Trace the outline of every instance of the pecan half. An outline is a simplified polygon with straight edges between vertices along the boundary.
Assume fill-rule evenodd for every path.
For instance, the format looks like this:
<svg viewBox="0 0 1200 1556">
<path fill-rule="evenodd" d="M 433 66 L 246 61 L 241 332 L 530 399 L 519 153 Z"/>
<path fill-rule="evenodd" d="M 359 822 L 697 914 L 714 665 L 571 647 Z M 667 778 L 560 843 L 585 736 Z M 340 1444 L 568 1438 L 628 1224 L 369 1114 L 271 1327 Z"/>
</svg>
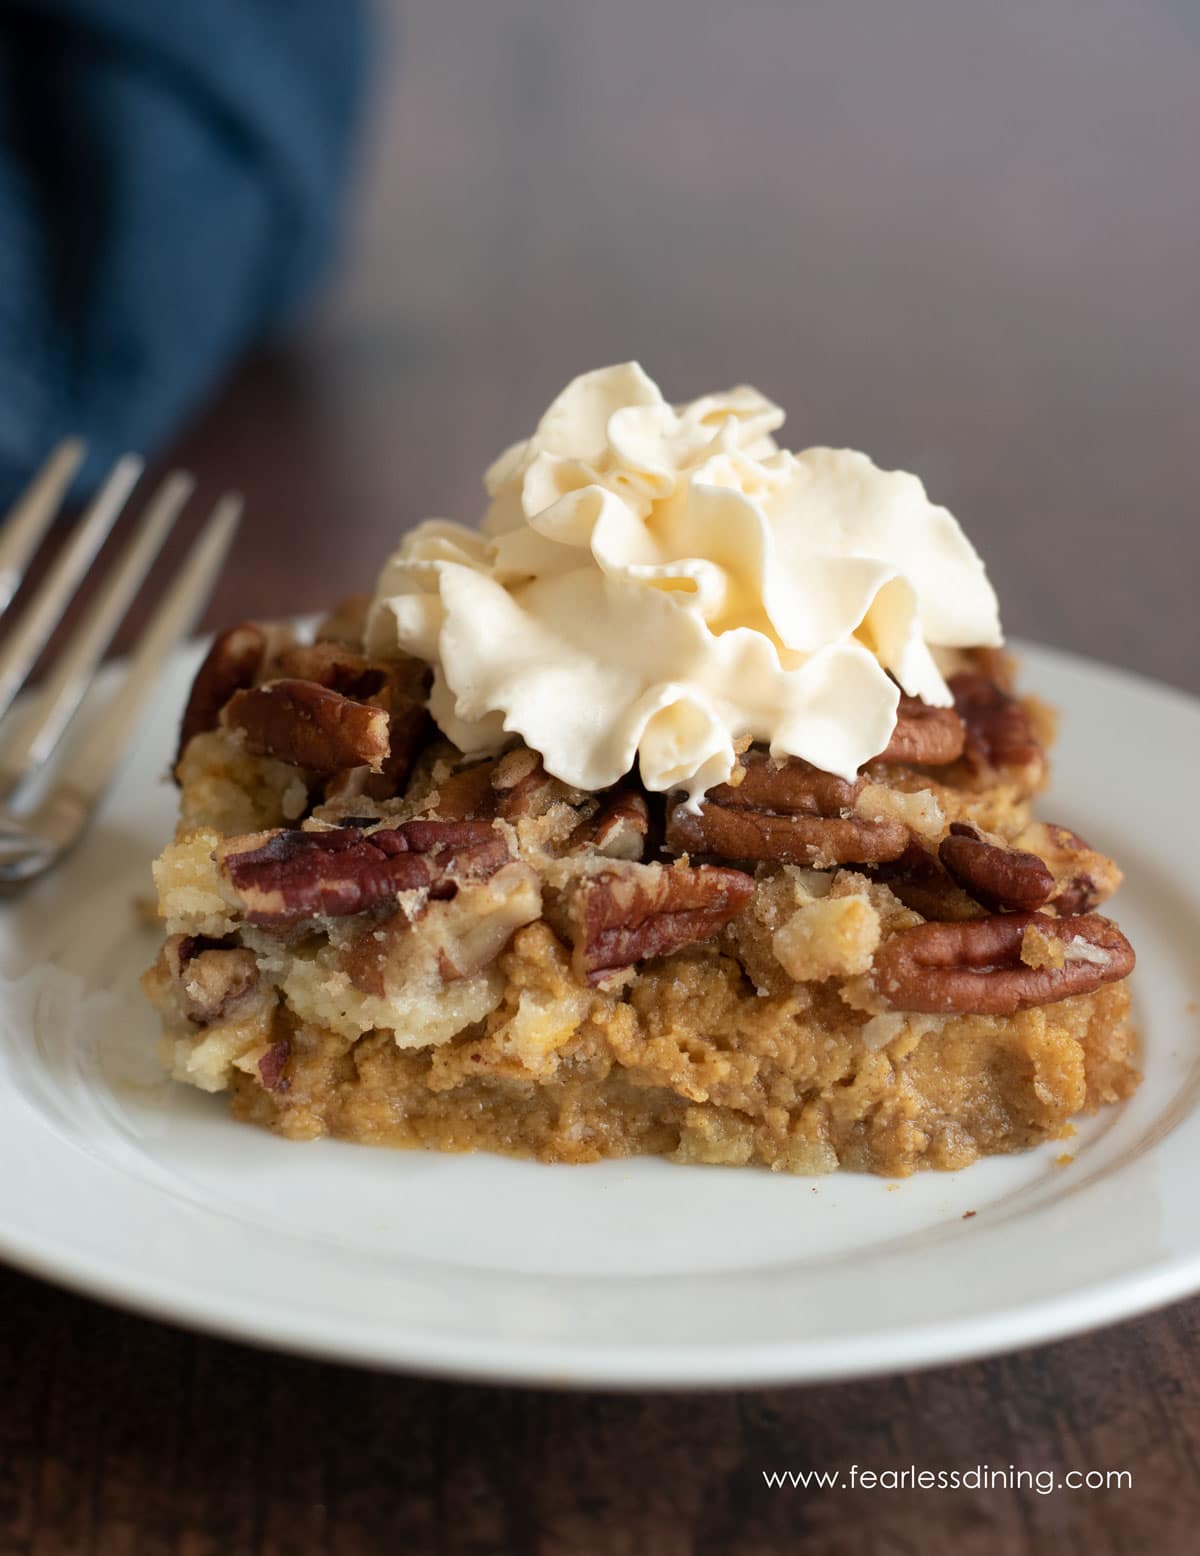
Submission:
<svg viewBox="0 0 1200 1556">
<path fill-rule="evenodd" d="M 234 694 L 223 715 L 227 726 L 242 731 L 247 750 L 256 755 L 271 757 L 326 776 L 363 765 L 378 771 L 390 752 L 388 718 L 385 709 L 359 702 L 310 681 L 283 679 Z"/>
<path fill-rule="evenodd" d="M 355 792 L 379 800 L 396 796 L 403 788 L 418 753 L 425 744 L 432 724 L 425 703 L 430 673 L 428 665 L 411 657 L 384 660 L 370 658 L 338 641 L 320 639 L 312 644 L 292 644 L 277 655 L 271 670 L 290 680 L 309 681 L 355 701 L 371 703 L 387 711 L 388 753 L 379 767 L 366 763 L 367 771 L 339 767 L 325 787 L 325 799 L 344 798 Z"/>
<path fill-rule="evenodd" d="M 898 857 L 907 846 L 909 833 L 895 822 L 778 815 L 752 810 L 742 810 L 705 804 L 697 816 L 680 803 L 667 815 L 667 846 L 672 853 L 709 854 L 728 860 L 785 862 L 823 868 L 837 864 L 873 862 Z"/>
<path fill-rule="evenodd" d="M 193 681 L 181 722 L 176 763 L 193 736 L 216 729 L 222 709 L 235 693 L 253 685 L 262 667 L 267 647 L 267 637 L 262 628 L 253 623 L 246 622 L 229 628 L 215 638 Z"/>
<path fill-rule="evenodd" d="M 1108 982 L 1124 978 L 1132 971 L 1135 959 L 1132 947 L 1114 923 L 1096 914 L 1055 918 L 1039 913 L 1010 913 L 952 923 L 926 923 L 891 935 L 876 954 L 873 975 L 874 987 L 894 1009 L 927 1013 L 1006 1015 L 1092 991 Z M 1028 928 L 1065 942 L 1066 958 L 1061 967 L 1026 965 L 1021 959 L 1022 941 Z"/>
<path fill-rule="evenodd" d="M 957 822 L 950 825 L 949 834 L 939 845 L 939 859 L 953 880 L 976 901 L 992 912 L 1007 910 L 1031 911 L 1044 905 L 1054 893 L 1055 880 L 1050 870 L 1038 854 L 986 841 L 974 826 Z"/>
<path fill-rule="evenodd" d="M 253 952 L 226 941 L 196 936 L 177 935 L 169 938 L 164 947 L 166 965 L 176 985 L 181 1008 L 189 1019 L 201 1026 L 210 1025 L 231 1015 L 258 986 L 258 969 Z"/>
<path fill-rule="evenodd" d="M 831 817 L 852 809 L 865 781 L 860 778 L 851 784 L 798 758 L 775 759 L 762 750 L 751 750 L 738 759 L 738 782 L 714 786 L 705 797 L 710 803 L 727 807 L 760 809 L 774 813 Z"/>
<path fill-rule="evenodd" d="M 582 876 L 551 911 L 573 946 L 572 963 L 578 977 L 594 985 L 614 972 L 646 958 L 665 955 L 684 946 L 709 940 L 747 904 L 755 891 L 753 879 L 740 871 L 717 866 L 673 867 L 627 863 Z"/>
<path fill-rule="evenodd" d="M 667 817 L 666 845 L 671 852 L 709 854 L 725 859 L 751 861 L 767 860 L 823 867 L 838 863 L 868 863 L 900 857 L 911 838 L 906 826 L 889 819 L 865 820 L 850 814 L 865 780 L 849 783 L 795 758 L 777 761 L 760 752 L 749 752 L 741 761 L 743 775 L 740 783 L 715 786 L 694 814 L 684 802 L 672 807 Z"/>
<path fill-rule="evenodd" d="M 961 671 L 951 675 L 948 682 L 965 729 L 964 759 L 972 772 L 979 773 L 991 768 L 1024 767 L 1040 759 L 1042 751 L 1027 713 L 1018 701 L 986 675 L 976 671 Z"/>
<path fill-rule="evenodd" d="M 424 891 L 434 898 L 452 898 L 461 882 L 489 877 L 509 859 L 506 841 L 488 823 L 419 820 L 365 834 L 354 827 L 305 832 L 287 829 L 228 840 L 218 849 L 218 866 L 248 921 L 268 927 L 290 927 L 321 916 L 336 917 L 360 913 L 409 891 Z"/>
<path fill-rule="evenodd" d="M 935 707 L 903 694 L 899 703 L 896 727 L 888 744 L 874 761 L 931 766 L 945 765 L 955 760 L 962 754 L 965 738 L 963 722 L 955 708 Z"/>
</svg>

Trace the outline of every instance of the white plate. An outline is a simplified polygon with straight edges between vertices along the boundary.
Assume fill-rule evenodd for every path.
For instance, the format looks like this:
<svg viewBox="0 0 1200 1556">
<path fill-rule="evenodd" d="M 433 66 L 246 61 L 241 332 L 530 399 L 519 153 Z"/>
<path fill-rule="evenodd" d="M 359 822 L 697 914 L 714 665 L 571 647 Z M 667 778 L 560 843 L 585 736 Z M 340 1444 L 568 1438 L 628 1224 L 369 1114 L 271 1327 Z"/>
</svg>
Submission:
<svg viewBox="0 0 1200 1556">
<path fill-rule="evenodd" d="M 174 791 L 162 781 L 194 652 L 171 664 L 147 730 L 99 827 L 60 874 L 0 912 L 0 1142 L 0 1253 L 22 1268 L 151 1314 L 294 1350 L 408 1370 L 555 1385 L 619 1386 L 753 1384 L 835 1378 L 942 1362 L 1042 1341 L 1142 1311 L 1200 1288 L 1200 1136 L 1196 946 L 1200 943 L 1200 832 L 1191 813 L 1200 748 L 1200 703 L 1137 678 L 1044 650 L 1027 651 L 1025 681 L 1065 709 L 1055 792 L 1043 809 L 1119 857 L 1128 875 L 1115 910 L 1140 952 L 1135 991 L 1147 1078 L 1131 1102 L 1083 1123 L 1076 1141 L 900 1183 L 848 1175 L 814 1179 L 641 1160 L 574 1167 L 283 1141 L 230 1120 L 224 1101 L 163 1082 L 153 1057 L 156 1030 L 135 983 L 155 951 L 155 935 L 134 923 L 133 898 L 148 891 L 148 862 L 173 825 Z"/>
</svg>

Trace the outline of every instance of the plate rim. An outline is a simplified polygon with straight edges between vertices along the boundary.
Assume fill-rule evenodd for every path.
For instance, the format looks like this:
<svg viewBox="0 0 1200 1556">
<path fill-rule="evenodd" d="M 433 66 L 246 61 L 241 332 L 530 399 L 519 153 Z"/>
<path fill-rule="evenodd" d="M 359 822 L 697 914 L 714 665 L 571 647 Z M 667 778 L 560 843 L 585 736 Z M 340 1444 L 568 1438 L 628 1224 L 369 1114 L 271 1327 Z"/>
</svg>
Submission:
<svg viewBox="0 0 1200 1556">
<path fill-rule="evenodd" d="M 129 1276 L 115 1259 L 52 1237 L 25 1236 L 5 1222 L 0 1225 L 0 1259 L 21 1272 L 138 1315 L 226 1339 L 327 1361 L 477 1383 L 611 1391 L 714 1389 L 833 1382 L 935 1367 L 1046 1344 L 1159 1309 L 1200 1289 L 1200 1235 L 1191 1251 L 1167 1254 L 1143 1266 L 1072 1292 L 942 1319 L 825 1342 L 806 1340 L 700 1345 L 684 1343 L 667 1350 L 657 1343 L 597 1347 L 553 1337 L 472 1337 L 424 1328 L 408 1319 L 382 1344 L 378 1328 L 369 1326 L 357 1337 L 342 1315 L 319 1316 L 306 1309 L 274 1314 L 273 1327 L 254 1301 L 236 1293 L 202 1288 L 196 1296 L 180 1278 L 136 1268 Z M 1200 697 L 1131 670 L 1059 648 L 1018 640 L 1012 649 L 1076 673 L 1118 681 L 1133 695 L 1186 708 L 1190 718 L 1200 717 Z M 198 651 L 193 642 L 178 657 Z"/>
<path fill-rule="evenodd" d="M 811 1341 L 719 1349 L 684 1345 L 666 1354 L 650 1346 L 607 1347 L 600 1353 L 611 1366 L 598 1371 L 569 1346 L 552 1340 L 507 1339 L 498 1361 L 495 1341 L 466 1340 L 406 1325 L 402 1340 L 380 1349 L 377 1339 L 361 1344 L 343 1327 L 336 1338 L 321 1337 L 303 1320 L 282 1333 L 269 1329 L 253 1305 L 209 1299 L 203 1304 L 177 1287 L 161 1292 L 136 1288 L 67 1253 L 45 1258 L 27 1244 L 16 1250 L 0 1228 L 0 1258 L 13 1269 L 119 1310 L 215 1338 L 318 1361 L 462 1383 L 611 1392 L 654 1390 L 677 1392 L 831 1384 L 933 1369 L 1048 1345 L 1155 1312 L 1200 1290 L 1200 1247 L 1186 1259 L 1170 1260 L 1063 1298 L 1043 1299 L 960 1318 L 876 1332 L 860 1339 L 839 1341 L 828 1362 Z"/>
</svg>

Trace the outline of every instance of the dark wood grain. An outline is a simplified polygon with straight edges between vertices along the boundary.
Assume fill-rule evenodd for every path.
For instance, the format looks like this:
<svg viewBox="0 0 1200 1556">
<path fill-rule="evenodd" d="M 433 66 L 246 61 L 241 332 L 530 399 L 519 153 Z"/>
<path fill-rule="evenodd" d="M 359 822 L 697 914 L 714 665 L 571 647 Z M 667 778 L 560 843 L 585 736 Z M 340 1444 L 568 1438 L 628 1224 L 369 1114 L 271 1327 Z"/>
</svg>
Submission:
<svg viewBox="0 0 1200 1556">
<path fill-rule="evenodd" d="M 924 475 L 933 494 L 956 509 L 988 558 L 1012 629 L 1200 689 L 1195 599 L 1200 553 L 1195 455 L 1200 373 L 1199 23 L 1184 4 L 865 2 L 804 8 L 776 0 L 613 0 L 587 7 L 544 0 L 412 0 L 379 43 L 378 102 L 344 262 L 321 309 L 243 367 L 175 448 L 210 492 L 234 484 L 248 495 L 248 520 L 208 621 L 317 607 L 368 580 L 402 528 L 426 513 L 475 516 L 481 468 L 579 368 L 636 354 L 674 396 L 748 378 L 790 407 L 794 442 L 850 442 Z M 1043 1350 L 936 1372 L 835 1387 L 679 1398 L 495 1391 L 352 1371 L 186 1335 L 5 1272 L 0 1287 L 0 1556 L 367 1556 L 525 1556 L 769 1556 L 801 1549 L 857 1556 L 1190 1552 L 1200 1514 L 1200 1302 Z M 1133 1489 L 1092 1492 L 768 1492 L 762 1469 L 867 1466 L 1130 1469 Z"/>
<path fill-rule="evenodd" d="M 832 1387 L 691 1396 L 571 1394 L 459 1386 L 332 1367 L 191 1335 L 94 1306 L 11 1273 L 0 1273 L 6 1336 L 0 1352 L 0 1554 L 101 1552 L 106 1556 L 376 1556 L 774 1556 L 801 1548 L 852 1556 L 915 1552 L 972 1556 L 1044 1551 L 1069 1556 L 1126 1556 L 1194 1550 L 1200 1429 L 1196 1411 L 1200 1307 L 1193 1303 L 1114 1331 L 975 1365 Z M 763 1470 L 818 1467 L 845 1471 L 862 1467 L 1086 1469 L 1128 1469 L 1132 1488 L 1040 1494 L 1033 1490 L 773 1490 L 764 1485 Z"/>
</svg>

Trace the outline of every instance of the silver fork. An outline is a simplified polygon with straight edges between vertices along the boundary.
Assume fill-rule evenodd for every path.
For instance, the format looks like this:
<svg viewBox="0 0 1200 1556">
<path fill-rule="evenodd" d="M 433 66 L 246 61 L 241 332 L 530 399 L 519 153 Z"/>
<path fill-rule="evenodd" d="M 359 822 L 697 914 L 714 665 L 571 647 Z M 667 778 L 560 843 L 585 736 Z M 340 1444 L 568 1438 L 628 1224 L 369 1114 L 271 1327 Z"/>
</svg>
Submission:
<svg viewBox="0 0 1200 1556">
<path fill-rule="evenodd" d="M 32 707 L 16 733 L 0 727 L 0 886 L 20 886 L 51 868 L 81 836 L 111 781 L 171 648 L 194 627 L 224 563 L 240 516 L 241 498 L 229 493 L 220 498 L 137 643 L 120 686 L 56 772 L 40 782 L 93 682 L 99 663 L 192 492 L 193 478 L 178 470 L 166 476 L 151 497 L 144 514 L 106 581 L 34 694 Z M 4 719 L 125 506 L 144 466 L 139 458 L 129 454 L 115 463 L 0 648 L 0 720 Z M 82 461 L 85 445 L 75 439 L 58 446 L 0 526 L 0 614 L 6 612 L 34 555 L 60 509 Z"/>
</svg>

